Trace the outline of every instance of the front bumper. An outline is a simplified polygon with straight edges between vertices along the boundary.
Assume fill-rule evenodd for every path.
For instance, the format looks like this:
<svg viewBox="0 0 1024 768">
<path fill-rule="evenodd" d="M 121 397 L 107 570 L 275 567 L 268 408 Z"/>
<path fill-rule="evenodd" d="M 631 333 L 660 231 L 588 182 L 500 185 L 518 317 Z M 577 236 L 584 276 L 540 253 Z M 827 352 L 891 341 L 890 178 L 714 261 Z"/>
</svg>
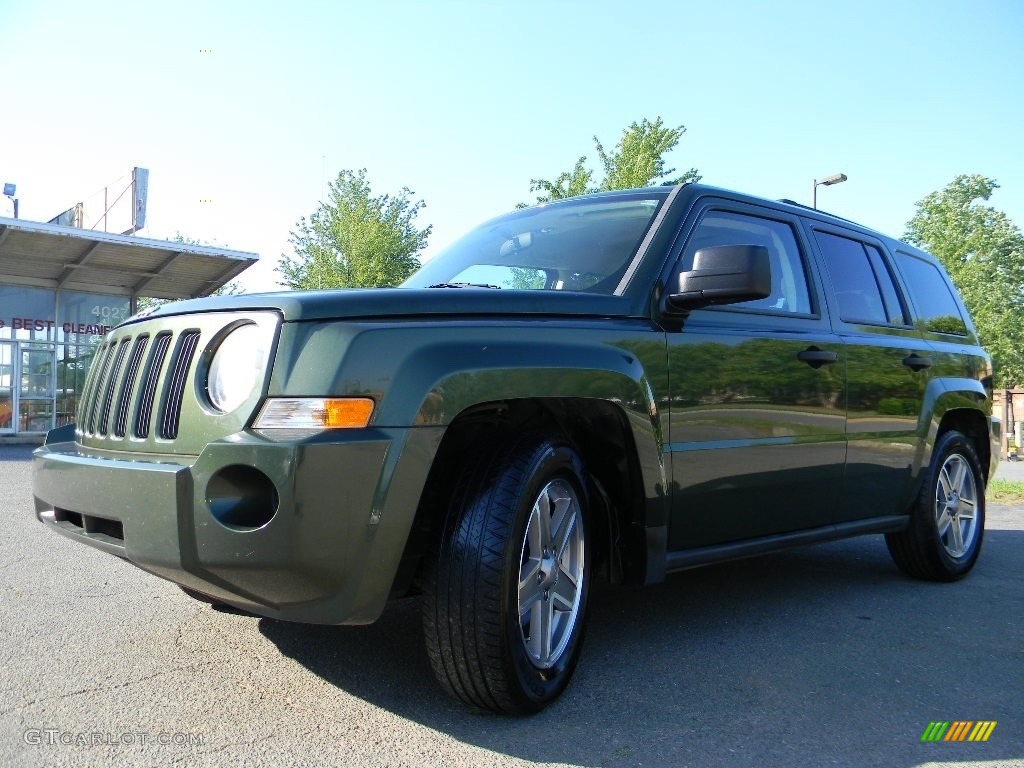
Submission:
<svg viewBox="0 0 1024 768">
<path fill-rule="evenodd" d="M 388 597 L 402 555 L 440 430 L 429 428 L 372 429 L 306 442 L 273 442 L 246 432 L 208 444 L 199 456 L 152 455 L 90 449 L 72 442 L 48 443 L 34 452 L 33 483 L 37 518 L 60 533 L 123 558 L 149 572 L 254 614 L 285 620 L 326 624 L 367 623 L 377 619 Z M 254 526 L 226 524 L 215 515 L 216 507 L 230 501 L 224 493 L 226 475 L 240 500 L 273 505 L 270 521 Z M 269 490 L 276 499 L 256 498 Z"/>
</svg>

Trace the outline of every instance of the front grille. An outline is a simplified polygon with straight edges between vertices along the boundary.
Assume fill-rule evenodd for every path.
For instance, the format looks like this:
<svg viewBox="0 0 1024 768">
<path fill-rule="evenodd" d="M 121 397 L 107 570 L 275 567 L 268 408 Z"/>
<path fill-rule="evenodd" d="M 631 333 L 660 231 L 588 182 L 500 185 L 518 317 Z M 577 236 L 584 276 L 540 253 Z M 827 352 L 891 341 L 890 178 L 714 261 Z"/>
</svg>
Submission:
<svg viewBox="0 0 1024 768">
<path fill-rule="evenodd" d="M 143 439 L 148 438 L 155 422 L 157 437 L 172 441 L 178 435 L 183 397 L 200 339 L 200 330 L 187 329 L 177 333 L 163 332 L 156 334 L 151 345 L 149 333 L 121 335 L 107 340 L 98 349 L 79 407 L 82 418 L 79 425 L 82 435 L 122 438 L 127 436 Z M 128 436 L 129 423 L 133 429 Z"/>
<path fill-rule="evenodd" d="M 219 412 L 209 401 L 204 381 L 197 380 L 208 367 L 222 339 L 242 325 L 256 324 L 269 339 L 276 339 L 280 321 L 278 314 L 267 311 L 226 312 L 211 311 L 147 318 L 118 327 L 97 347 L 78 406 L 76 440 L 85 448 L 161 456 L 159 455 L 196 456 L 211 442 L 243 431 L 265 394 L 271 359 L 267 359 L 262 380 L 254 381 L 250 398 L 230 413 Z"/>
</svg>

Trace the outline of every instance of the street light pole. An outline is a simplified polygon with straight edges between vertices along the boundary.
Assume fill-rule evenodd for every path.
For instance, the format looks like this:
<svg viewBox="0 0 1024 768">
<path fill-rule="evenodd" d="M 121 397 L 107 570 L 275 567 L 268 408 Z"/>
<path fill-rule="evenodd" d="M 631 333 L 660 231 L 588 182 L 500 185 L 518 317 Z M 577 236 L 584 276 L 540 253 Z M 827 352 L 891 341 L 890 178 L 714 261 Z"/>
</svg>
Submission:
<svg viewBox="0 0 1024 768">
<path fill-rule="evenodd" d="M 16 194 L 16 185 L 12 183 L 8 182 L 3 184 L 3 194 L 13 201 L 13 210 L 14 218 L 17 219 L 18 217 L 19 203 L 18 199 L 13 196 Z"/>
<path fill-rule="evenodd" d="M 840 173 L 826 177 L 821 180 L 813 180 L 812 195 L 812 208 L 817 209 L 817 186 L 829 186 L 847 181 L 848 179 L 847 174 Z"/>
</svg>

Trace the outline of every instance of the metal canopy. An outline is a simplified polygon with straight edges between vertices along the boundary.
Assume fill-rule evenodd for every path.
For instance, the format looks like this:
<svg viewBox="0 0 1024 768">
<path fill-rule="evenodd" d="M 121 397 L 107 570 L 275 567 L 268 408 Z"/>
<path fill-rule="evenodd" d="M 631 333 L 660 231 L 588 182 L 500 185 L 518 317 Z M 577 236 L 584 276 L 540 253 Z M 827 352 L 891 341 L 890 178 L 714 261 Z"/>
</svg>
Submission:
<svg viewBox="0 0 1024 768">
<path fill-rule="evenodd" d="M 33 286 L 107 294 L 177 299 L 205 296 L 222 286 L 258 260 L 258 254 L 219 248 L 90 231 L 71 227 L 0 217 L 0 284 Z"/>
</svg>

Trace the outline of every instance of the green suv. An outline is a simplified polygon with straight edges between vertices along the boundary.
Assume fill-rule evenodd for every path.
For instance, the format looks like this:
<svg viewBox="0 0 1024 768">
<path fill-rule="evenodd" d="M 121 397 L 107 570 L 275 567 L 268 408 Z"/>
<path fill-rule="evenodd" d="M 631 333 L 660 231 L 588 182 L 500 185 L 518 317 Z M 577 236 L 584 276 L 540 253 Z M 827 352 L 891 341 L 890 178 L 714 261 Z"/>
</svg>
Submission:
<svg viewBox="0 0 1024 768">
<path fill-rule="evenodd" d="M 883 534 L 896 565 L 912 577 L 951 582 L 971 570 L 983 541 L 986 484 L 998 459 L 990 364 L 961 300 L 937 261 L 921 251 L 842 219 L 787 202 L 774 202 L 696 184 L 590 195 L 516 211 L 481 225 L 423 266 L 402 288 L 235 296 L 173 303 L 119 325 L 102 343 L 91 369 L 75 425 L 54 430 L 33 458 L 36 516 L 54 530 L 179 584 L 190 596 L 280 620 L 328 624 L 372 623 L 390 598 L 421 592 L 425 642 L 434 671 L 446 691 L 471 705 L 506 713 L 536 712 L 562 693 L 579 658 L 592 580 L 598 571 L 615 583 L 652 584 L 683 568 L 859 534 Z"/>
</svg>

